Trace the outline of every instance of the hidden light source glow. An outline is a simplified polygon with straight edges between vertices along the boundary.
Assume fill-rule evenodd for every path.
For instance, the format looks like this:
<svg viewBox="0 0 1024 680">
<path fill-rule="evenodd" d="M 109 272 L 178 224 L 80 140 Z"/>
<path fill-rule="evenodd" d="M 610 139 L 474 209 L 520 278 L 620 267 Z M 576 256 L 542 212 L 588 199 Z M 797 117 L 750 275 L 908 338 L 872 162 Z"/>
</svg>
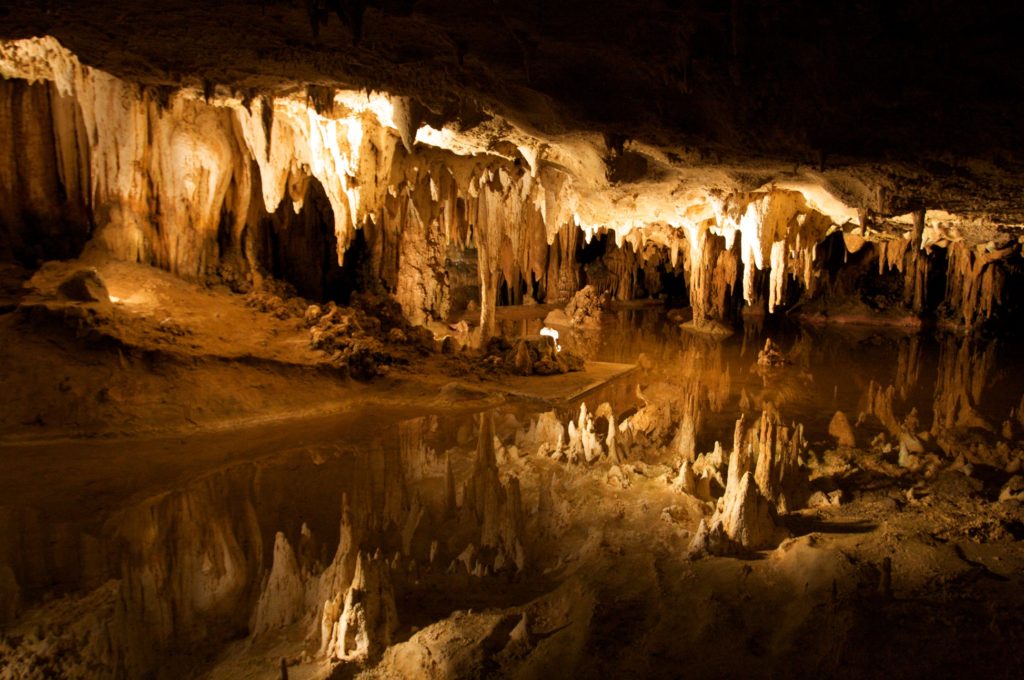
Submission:
<svg viewBox="0 0 1024 680">
<path fill-rule="evenodd" d="M 552 338 L 555 343 L 556 351 L 560 352 L 562 347 L 558 343 L 559 336 L 559 332 L 552 328 L 547 327 L 543 327 L 540 331 L 540 335 L 544 336 L 548 336 Z"/>
</svg>

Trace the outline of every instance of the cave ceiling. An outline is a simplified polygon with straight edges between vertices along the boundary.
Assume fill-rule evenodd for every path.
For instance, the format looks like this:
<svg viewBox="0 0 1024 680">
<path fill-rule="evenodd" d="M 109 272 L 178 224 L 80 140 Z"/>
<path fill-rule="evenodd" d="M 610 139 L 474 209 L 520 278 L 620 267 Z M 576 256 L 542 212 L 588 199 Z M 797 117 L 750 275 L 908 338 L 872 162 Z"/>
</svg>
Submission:
<svg viewBox="0 0 1024 680">
<path fill-rule="evenodd" d="M 0 36 L 7 39 L 52 35 L 85 64 L 143 86 L 238 97 L 307 95 L 324 89 L 384 91 L 403 102 L 420 141 L 465 153 L 486 152 L 567 166 L 576 175 L 593 173 L 612 203 L 655 187 L 658 193 L 692 190 L 752 191 L 772 183 L 821 188 L 851 209 L 889 217 L 921 209 L 942 210 L 1012 226 L 1024 222 L 1021 173 L 1023 73 L 1014 55 L 1022 9 L 1011 3 L 911 2 L 864 1 L 826 7 L 810 1 L 791 2 L 651 0 L 640 2 L 468 2 L 417 0 L 330 3 L 315 36 L 305 2 L 11 2 L 3 9 Z"/>
</svg>

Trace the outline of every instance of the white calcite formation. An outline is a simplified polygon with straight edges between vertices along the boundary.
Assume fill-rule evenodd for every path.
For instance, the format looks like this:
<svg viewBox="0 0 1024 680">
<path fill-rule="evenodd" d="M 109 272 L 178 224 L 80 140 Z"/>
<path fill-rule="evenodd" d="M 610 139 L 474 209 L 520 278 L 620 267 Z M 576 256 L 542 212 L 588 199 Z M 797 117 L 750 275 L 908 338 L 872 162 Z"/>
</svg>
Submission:
<svg viewBox="0 0 1024 680">
<path fill-rule="evenodd" d="M 782 425 L 778 415 L 770 406 L 750 428 L 743 418 L 737 421 L 732 452 L 729 458 L 724 494 L 719 498 L 713 516 L 702 520 L 690 544 L 690 553 L 695 556 L 710 554 L 727 555 L 774 547 L 787 533 L 778 521 L 778 516 L 805 506 L 807 495 L 807 474 L 799 460 L 803 445 L 801 425 L 790 428 Z M 687 480 L 687 470 L 681 470 L 676 485 L 685 491 L 688 484 L 697 487 L 697 482 Z M 700 467 L 709 466 L 709 460 L 698 460 Z M 720 450 L 710 456 L 720 462 Z"/>
<path fill-rule="evenodd" d="M 82 64 L 53 38 L 0 41 L 0 105 L 22 107 L 18 114 L 0 117 L 0 134 L 8 137 L 0 167 L 0 217 L 17 231 L 29 228 L 25 215 L 78 225 L 75 238 L 89 237 L 121 259 L 150 263 L 189 278 L 219 277 L 259 284 L 260 265 L 269 259 L 260 232 L 285 209 L 300 213 L 317 183 L 330 209 L 337 262 L 362 228 L 374 269 L 414 323 L 446 316 L 452 300 L 446 265 L 448 248 L 476 247 L 482 337 L 493 335 L 496 298 L 503 281 L 511 291 L 533 281 L 544 298 L 553 301 L 576 291 L 574 256 L 580 237 L 588 241 L 603 228 L 632 254 L 609 260 L 613 294 L 626 299 L 639 286 L 637 256 L 685 270 L 695 329 L 717 331 L 729 314 L 731 291 L 738 288 L 747 304 L 764 304 L 769 313 L 784 303 L 793 281 L 809 294 L 819 286 L 816 247 L 830 233 L 841 232 L 850 253 L 876 241 L 880 267 L 904 273 L 907 306 L 920 312 L 927 273 L 926 249 L 948 247 L 947 303 L 964 326 L 990 317 L 1004 279 L 998 263 L 1018 247 L 990 224 L 937 211 L 868 218 L 869 192 L 853 208 L 837 198 L 827 178 L 809 168 L 756 188 L 708 168 L 691 170 L 669 163 L 663 151 L 630 141 L 629 152 L 642 155 L 656 172 L 634 183 L 611 183 L 606 169 L 610 150 L 601 135 L 580 133 L 540 136 L 497 118 L 470 131 L 419 122 L 407 98 L 313 87 L 304 95 L 240 95 L 220 88 L 204 91 L 137 86 Z M 756 282 L 758 271 L 769 271 L 766 300 Z"/>
<path fill-rule="evenodd" d="M 581 403 L 577 418 L 563 425 L 554 411 L 541 413 L 519 437 L 519 443 L 541 455 L 571 463 L 594 463 L 599 461 L 620 462 L 625 458 L 621 442 L 621 428 L 616 425 L 616 419 L 610 403 L 602 402 L 593 413 L 589 412 L 585 403 Z M 596 427 L 600 421 L 601 427 Z"/>
</svg>

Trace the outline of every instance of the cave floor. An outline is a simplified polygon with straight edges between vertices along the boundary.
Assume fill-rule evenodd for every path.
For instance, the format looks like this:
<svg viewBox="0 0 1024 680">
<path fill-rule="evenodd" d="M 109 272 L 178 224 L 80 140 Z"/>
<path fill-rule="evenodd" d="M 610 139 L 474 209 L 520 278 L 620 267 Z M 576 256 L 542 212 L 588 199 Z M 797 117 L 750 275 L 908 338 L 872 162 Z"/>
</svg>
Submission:
<svg viewBox="0 0 1024 680">
<path fill-rule="evenodd" d="M 78 260 L 47 263 L 19 292 L 12 282 L 7 314 L 0 314 L 0 366 L 12 389 L 4 392 L 0 440 L 15 442 L 70 437 L 132 437 L 228 428 L 372 408 L 404 408 L 417 412 L 434 409 L 473 409 L 510 400 L 559 403 L 574 399 L 634 369 L 632 363 L 589 361 L 586 371 L 545 377 L 519 376 L 484 369 L 470 356 L 423 353 L 405 345 L 388 349 L 397 359 L 388 374 L 369 383 L 345 378 L 327 353 L 311 348 L 309 326 L 302 320 L 303 304 L 289 299 L 267 302 L 231 292 L 227 287 L 194 285 L 152 267 L 87 255 Z M 112 304 L 65 302 L 55 293 L 60 282 L 80 269 L 95 269 L 107 286 Z M 513 333 L 535 333 L 541 326 L 538 315 L 551 306 L 504 308 L 499 317 L 502 324 L 518 324 Z M 435 322 L 438 332 L 455 336 L 461 345 L 470 342 L 470 335 Z M 12 280 L 26 271 L 3 272 Z"/>
<path fill-rule="evenodd" d="M 0 451 L 0 678 L 69 677 L 280 678 L 283 658 L 290 678 L 540 676 L 560 672 L 579 677 L 735 677 L 739 675 L 864 677 L 1021 676 L 1024 627 L 1024 488 L 1019 483 L 1021 370 L 998 343 L 954 335 L 924 336 L 876 328 L 802 328 L 749 320 L 744 332 L 724 341 L 685 334 L 659 308 L 622 309 L 560 340 L 595 361 L 635 367 L 582 396 L 543 401 L 495 397 L 479 374 L 453 378 L 458 358 L 421 359 L 368 383 L 338 379 L 303 342 L 307 328 L 246 306 L 239 295 L 188 285 L 133 266 L 98 264 L 117 302 L 89 317 L 41 312 L 29 322 L 2 316 L 4 374 L 18 380 L 4 397 L 8 436 Z M 683 452 L 676 427 L 685 412 L 695 419 L 694 451 L 729 443 L 738 415 L 754 416 L 772 404 L 786 421 L 803 423 L 810 501 L 779 519 L 787 537 L 774 547 L 737 556 L 690 559 L 690 538 L 715 505 L 680 489 L 676 481 Z M 323 654 L 325 576 L 359 549 L 365 563 L 384 564 L 398 620 L 370 659 L 333 661 Z M 583 404 L 596 434 L 632 432 L 614 458 L 605 450 L 589 460 L 552 454 L 551 423 L 584 423 Z M 535 332 L 539 318 L 517 311 L 502 323 L 507 334 Z M 830 426 L 837 410 L 848 415 L 854 445 L 838 446 Z M 776 340 L 786 360 L 766 367 L 757 361 L 766 336 Z M 434 377 L 417 382 L 408 376 L 436 360 Z M 227 419 L 238 412 L 272 414 L 263 421 Z M 175 430 L 188 403 L 193 428 Z M 104 431 L 80 429 L 89 422 L 114 423 Z M 69 308 L 23 298 L 45 310 Z M 921 450 L 905 451 L 908 432 Z M 318 414 L 317 403 L 343 405 Z"/>
</svg>

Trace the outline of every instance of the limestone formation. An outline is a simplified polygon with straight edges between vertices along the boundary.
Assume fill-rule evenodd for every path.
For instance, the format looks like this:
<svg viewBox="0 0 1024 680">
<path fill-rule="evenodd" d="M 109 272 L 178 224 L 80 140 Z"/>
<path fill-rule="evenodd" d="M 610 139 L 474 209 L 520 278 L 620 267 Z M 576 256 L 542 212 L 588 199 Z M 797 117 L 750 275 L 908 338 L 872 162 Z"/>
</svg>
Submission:
<svg viewBox="0 0 1024 680">
<path fill-rule="evenodd" d="M 1024 134 L 1015 4 L 857 2 L 829 11 L 801 2 L 482 3 L 348 0 L 185 3 L 25 2 L 0 5 L 0 492 L 0 678 L 413 677 L 872 676 L 1024 677 L 1019 566 L 1024 562 L 1024 387 L 1015 346 L 1024 271 Z"/>
<path fill-rule="evenodd" d="M 616 185 L 588 166 L 591 147 L 535 136 L 513 126 L 507 130 L 533 162 L 523 169 L 521 153 L 497 154 L 495 144 L 422 124 L 411 138 L 408 98 L 326 90 L 315 108 L 301 95 L 237 99 L 216 90 L 159 92 L 133 85 L 85 65 L 52 38 L 5 41 L 0 48 L 3 76 L 37 83 L 30 116 L 48 119 L 47 129 L 29 137 L 40 145 L 34 174 L 11 172 L 28 184 L 11 186 L 12 205 L 48 186 L 64 185 L 66 212 L 96 216 L 96 241 L 120 258 L 151 263 L 190 278 L 218 278 L 248 287 L 259 283 L 265 262 L 293 255 L 265 252 L 262 238 L 245 238 L 269 230 L 293 244 L 295 257 L 327 256 L 308 288 L 322 291 L 323 281 L 342 261 L 360 229 L 370 250 L 370 268 L 414 324 L 447 317 L 453 301 L 452 284 L 445 266 L 447 249 L 476 248 L 482 342 L 494 335 L 494 310 L 502 284 L 521 302 L 523 285 L 548 300 L 566 299 L 577 290 L 575 252 L 582 233 L 588 241 L 601 230 L 614 237 L 615 251 L 609 251 L 606 289 L 619 297 L 657 289 L 651 267 L 683 267 L 693 311 L 692 329 L 729 333 L 737 293 L 747 305 L 765 304 L 769 313 L 785 306 L 791 280 L 812 296 L 818 287 L 816 247 L 835 229 L 849 242 L 869 240 L 879 243 L 879 266 L 895 268 L 906 279 L 906 305 L 913 314 L 923 310 L 928 250 L 940 246 L 949 249 L 946 300 L 950 318 L 972 327 L 991 317 L 1004 280 L 1002 263 L 1018 250 L 985 221 L 923 210 L 870 221 L 810 177 L 724 193 L 684 177 L 682 195 L 674 182 L 646 187 L 651 196 L 621 201 Z M 294 229 L 284 229 L 282 204 L 298 212 L 315 210 L 321 196 L 332 231 L 333 254 Z M 571 303 L 572 317 L 593 318 L 600 292 L 585 288 L 588 302 Z M 767 300 L 755 282 L 761 272 L 768 272 Z M 4 222 L 23 223 L 16 210 Z"/>
<path fill-rule="evenodd" d="M 392 642 L 399 624 L 390 577 L 390 570 L 386 562 L 378 557 L 371 557 L 361 552 L 357 555 L 352 582 L 345 595 L 343 608 L 335 628 L 335 636 L 328 641 L 327 654 L 343 659 L 361 659 L 372 660 L 378 658 Z"/>
<path fill-rule="evenodd" d="M 720 554 L 736 554 L 773 546 L 786 534 L 776 517 L 804 506 L 809 495 L 807 488 L 807 475 L 799 461 L 803 445 L 801 425 L 791 428 L 783 426 L 777 413 L 769 407 L 752 427 L 747 428 L 744 417 L 737 421 L 734 434 L 734 443 L 728 464 L 728 476 L 723 495 L 718 500 L 715 514 L 705 522 L 691 540 L 690 551 L 691 555 Z M 701 456 L 698 462 L 707 472 L 716 469 L 711 457 Z M 688 483 L 686 476 L 688 470 L 679 472 L 683 487 Z M 703 477 L 710 487 L 710 476 L 706 471 Z"/>
<path fill-rule="evenodd" d="M 837 445 L 841 447 L 852 447 L 856 446 L 856 441 L 854 433 L 849 421 L 841 410 L 836 412 L 829 424 L 829 435 L 835 438 Z"/>
<path fill-rule="evenodd" d="M 305 587 L 294 552 L 283 533 L 278 532 L 275 537 L 273 562 L 271 570 L 257 604 L 250 627 L 252 634 L 256 635 L 292 624 L 304 615 Z"/>
</svg>

